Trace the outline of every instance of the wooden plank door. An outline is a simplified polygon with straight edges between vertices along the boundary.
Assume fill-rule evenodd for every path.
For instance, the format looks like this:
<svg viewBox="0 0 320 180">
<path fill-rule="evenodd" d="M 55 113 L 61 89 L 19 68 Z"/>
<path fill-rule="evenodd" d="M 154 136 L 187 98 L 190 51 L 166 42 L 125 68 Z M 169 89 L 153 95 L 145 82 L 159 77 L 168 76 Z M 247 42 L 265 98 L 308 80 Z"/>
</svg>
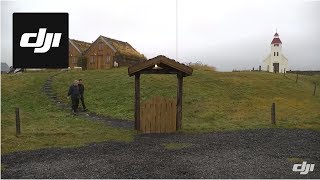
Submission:
<svg viewBox="0 0 320 180">
<path fill-rule="evenodd" d="M 171 100 L 161 97 L 153 97 L 152 99 L 148 100 L 141 104 L 140 110 L 140 130 L 145 133 L 171 133 L 176 131 L 176 102 L 175 100 Z"/>
</svg>

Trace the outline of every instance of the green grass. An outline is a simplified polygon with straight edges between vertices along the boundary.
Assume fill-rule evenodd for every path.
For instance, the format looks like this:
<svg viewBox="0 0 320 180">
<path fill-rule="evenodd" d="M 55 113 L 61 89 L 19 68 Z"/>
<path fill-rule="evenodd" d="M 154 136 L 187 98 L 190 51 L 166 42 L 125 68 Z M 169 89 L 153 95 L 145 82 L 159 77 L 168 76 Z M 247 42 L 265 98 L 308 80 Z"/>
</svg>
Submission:
<svg viewBox="0 0 320 180">
<path fill-rule="evenodd" d="M 6 168 L 6 166 L 2 164 L 1 165 L 1 171 L 4 171 Z"/>
<path fill-rule="evenodd" d="M 100 122 L 95 122 L 72 116 L 67 112 L 59 110 L 42 91 L 42 87 L 48 76 L 55 72 L 38 72 L 36 73 L 27 73 L 1 76 L 1 153 L 5 154 L 16 151 L 30 150 L 49 147 L 74 147 L 94 142 L 98 142 L 111 140 L 128 142 L 133 140 L 134 131 L 111 128 Z M 15 107 L 20 107 L 21 127 L 22 134 L 18 137 L 15 136 Z"/>
<path fill-rule="evenodd" d="M 296 128 L 303 129 L 320 130 L 320 89 L 318 86 L 317 95 L 313 97 L 313 81 L 320 81 L 320 76 L 299 76 L 299 82 L 295 84 L 295 74 L 289 74 L 285 77 L 281 74 L 277 74 L 261 72 L 213 72 L 209 71 L 195 70 L 192 76 L 184 78 L 183 111 L 183 132 L 202 132 L 223 131 L 262 128 Z M 86 88 L 85 93 L 86 102 L 89 109 L 100 114 L 107 115 L 118 118 L 133 119 L 134 115 L 133 107 L 134 91 L 134 77 L 127 76 L 127 68 L 97 71 L 92 70 L 67 72 L 56 77 L 53 84 L 55 90 L 62 99 L 67 102 L 66 96 L 68 88 L 74 79 L 83 79 Z M 175 75 L 141 75 L 141 102 L 158 95 L 170 98 L 176 98 L 176 87 L 177 81 Z M 272 102 L 276 103 L 277 126 L 270 125 L 270 110 Z"/>
<path fill-rule="evenodd" d="M 174 150 L 181 149 L 189 147 L 193 146 L 192 145 L 191 143 L 165 143 L 161 144 L 163 145 L 165 149 L 170 150 Z"/>
<path fill-rule="evenodd" d="M 287 161 L 294 163 L 302 163 L 303 161 L 303 159 L 301 158 L 294 157 L 290 157 L 286 159 L 289 160 Z"/>
</svg>

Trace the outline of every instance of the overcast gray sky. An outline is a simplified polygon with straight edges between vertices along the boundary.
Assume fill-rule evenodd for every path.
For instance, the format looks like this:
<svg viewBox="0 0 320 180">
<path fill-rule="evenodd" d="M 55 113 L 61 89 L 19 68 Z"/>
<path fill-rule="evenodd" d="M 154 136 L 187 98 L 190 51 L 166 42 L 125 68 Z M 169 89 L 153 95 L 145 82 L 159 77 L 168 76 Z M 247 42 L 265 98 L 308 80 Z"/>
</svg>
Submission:
<svg viewBox="0 0 320 180">
<path fill-rule="evenodd" d="M 194 62 L 199 61 L 216 67 L 221 71 L 229 71 L 233 69 L 250 69 L 254 66 L 257 68 L 268 54 L 270 50 L 270 44 L 274 34 L 277 29 L 283 44 L 283 51 L 289 62 L 289 69 L 310 70 L 320 70 L 320 1 L 292 0 L 102 0 L 51 0 L 19 0 L 15 1 L 1 1 L 1 60 L 12 66 L 12 12 L 69 12 L 69 38 L 92 42 L 100 35 L 128 42 L 141 53 L 145 54 L 148 59 L 157 55 L 162 54 L 182 62 Z"/>
</svg>

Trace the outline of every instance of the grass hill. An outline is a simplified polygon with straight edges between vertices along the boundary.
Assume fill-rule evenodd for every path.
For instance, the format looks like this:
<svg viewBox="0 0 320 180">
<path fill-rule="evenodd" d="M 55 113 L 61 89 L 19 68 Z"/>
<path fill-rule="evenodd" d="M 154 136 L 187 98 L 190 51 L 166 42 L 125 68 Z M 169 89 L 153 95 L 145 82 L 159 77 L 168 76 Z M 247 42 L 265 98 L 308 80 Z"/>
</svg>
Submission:
<svg viewBox="0 0 320 180">
<path fill-rule="evenodd" d="M 317 95 L 313 97 L 313 81 L 320 81 L 320 76 L 299 76 L 299 81 L 295 84 L 295 75 L 287 73 L 287 78 L 280 74 L 257 72 L 230 72 L 226 73 L 201 70 L 195 70 L 193 75 L 184 79 L 183 112 L 183 127 L 181 131 L 191 133 L 217 131 L 226 131 L 257 128 L 294 128 L 320 130 L 320 91 L 318 86 Z M 37 149 L 47 147 L 64 147 L 77 146 L 93 142 L 98 142 L 111 140 L 122 141 L 129 141 L 133 139 L 134 131 L 113 128 L 99 122 L 95 122 L 72 116 L 64 111 L 59 110 L 42 91 L 43 84 L 47 78 L 56 72 L 29 72 L 20 74 L 1 75 L 1 153 L 4 154 L 15 151 Z M 74 79 L 82 78 L 86 87 L 85 96 L 87 105 L 90 110 L 98 113 L 124 119 L 133 119 L 134 78 L 128 76 L 126 67 L 112 70 L 92 71 L 74 71 L 63 73 L 54 78 L 53 86 L 59 97 L 66 102 L 70 101 L 66 98 L 68 88 Z M 141 96 L 142 102 L 156 95 L 172 98 L 176 98 L 176 77 L 172 75 L 141 75 Z M 20 107 L 22 135 L 15 137 L 15 116 L 14 111 L 15 107 Z M 270 109 L 272 101 L 276 103 L 277 126 L 270 125 Z"/>
<path fill-rule="evenodd" d="M 5 74 L 1 75 L 1 154 L 5 154 L 10 152 L 43 148 L 48 147 L 70 147 L 77 146 L 93 142 L 98 142 L 111 140 L 124 141 L 131 141 L 133 138 L 134 131 L 111 128 L 99 122 L 94 122 L 71 116 L 70 114 L 60 110 L 56 107 L 42 91 L 42 88 L 45 81 L 49 76 L 57 72 L 33 72 L 35 73 L 12 74 Z M 21 135 L 18 137 L 15 136 L 15 107 L 20 107 L 21 127 Z"/>
<path fill-rule="evenodd" d="M 262 72 L 216 72 L 200 70 L 195 70 L 192 76 L 184 78 L 183 111 L 183 132 L 208 132 L 213 131 L 276 127 L 277 128 L 294 128 L 320 130 L 320 91 L 318 86 L 317 95 L 313 97 L 313 81 L 320 82 L 320 76 L 306 76 L 300 75 L 296 84 L 294 74 L 287 74 L 286 77 L 281 74 L 277 74 Z M 134 78 L 127 75 L 127 68 L 121 68 L 117 69 L 96 71 L 75 71 L 67 72 L 56 77 L 53 84 L 54 89 L 63 100 L 67 102 L 70 101 L 66 97 L 68 88 L 74 79 L 83 79 L 86 88 L 85 93 L 86 103 L 89 109 L 98 113 L 118 118 L 129 119 L 133 119 L 134 115 L 133 107 L 134 93 Z M 145 101 L 153 96 L 162 96 L 170 98 L 176 98 L 176 91 L 177 83 L 176 76 L 172 75 L 141 75 L 141 101 Z M 273 127 L 270 123 L 270 110 L 272 102 L 276 103 L 276 109 L 277 125 Z"/>
</svg>

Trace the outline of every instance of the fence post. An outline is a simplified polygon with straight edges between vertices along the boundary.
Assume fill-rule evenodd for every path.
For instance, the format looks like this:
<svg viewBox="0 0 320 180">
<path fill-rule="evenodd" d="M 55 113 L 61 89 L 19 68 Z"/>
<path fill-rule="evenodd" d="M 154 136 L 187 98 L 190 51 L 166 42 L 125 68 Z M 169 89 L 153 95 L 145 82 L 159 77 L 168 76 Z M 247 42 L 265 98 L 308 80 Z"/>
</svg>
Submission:
<svg viewBox="0 0 320 180">
<path fill-rule="evenodd" d="M 314 82 L 314 89 L 313 96 L 317 95 L 316 94 L 317 82 Z"/>
<path fill-rule="evenodd" d="M 140 73 L 136 73 L 138 74 L 135 74 L 135 101 L 134 105 L 135 111 L 134 117 L 135 115 L 135 130 L 140 130 Z"/>
<path fill-rule="evenodd" d="M 298 74 L 296 74 L 296 84 L 298 81 Z"/>
<path fill-rule="evenodd" d="M 284 67 L 284 76 L 286 76 L 286 69 Z"/>
<path fill-rule="evenodd" d="M 15 110 L 16 118 L 16 136 L 19 136 L 21 132 L 20 129 L 20 120 L 19 109 L 18 106 Z"/>
<path fill-rule="evenodd" d="M 177 130 L 181 129 L 182 125 L 182 107 L 183 85 L 183 76 L 181 74 L 177 74 L 177 81 L 178 79 L 177 86 L 177 94 L 176 115 L 176 130 Z"/>
<path fill-rule="evenodd" d="M 271 122 L 272 124 L 276 124 L 276 120 L 275 117 L 276 116 L 275 113 L 275 103 L 272 103 L 271 110 Z"/>
</svg>

